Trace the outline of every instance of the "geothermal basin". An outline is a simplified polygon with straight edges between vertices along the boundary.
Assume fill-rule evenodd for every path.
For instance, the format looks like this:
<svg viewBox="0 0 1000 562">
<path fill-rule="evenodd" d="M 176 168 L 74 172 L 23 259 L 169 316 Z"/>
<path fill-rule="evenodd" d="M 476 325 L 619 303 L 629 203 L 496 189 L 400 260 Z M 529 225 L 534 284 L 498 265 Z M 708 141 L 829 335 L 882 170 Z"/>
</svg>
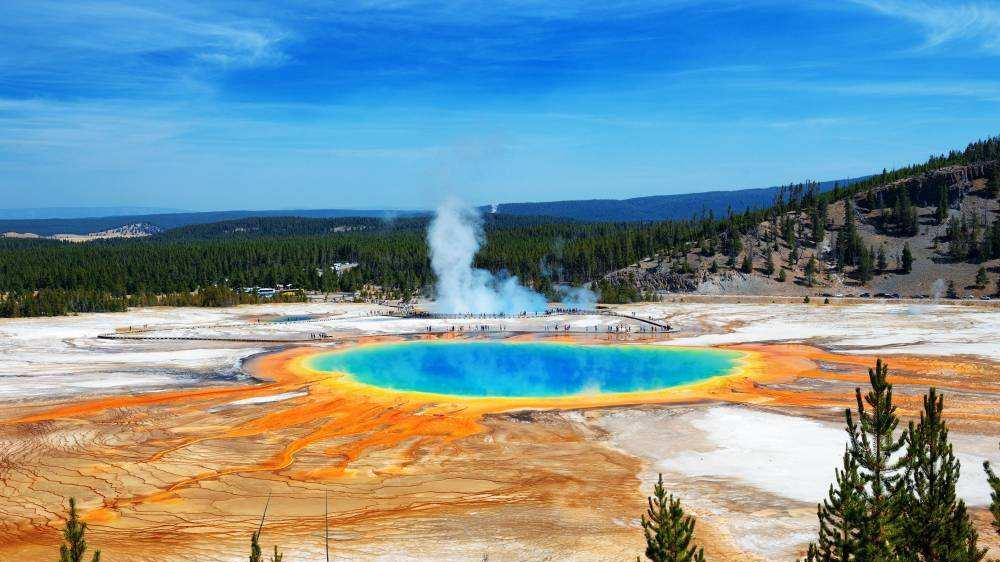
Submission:
<svg viewBox="0 0 1000 562">
<path fill-rule="evenodd" d="M 995 305 L 807 304 L 687 302 L 615 306 L 616 315 L 545 315 L 503 319 L 509 330 L 470 335 L 483 319 L 401 318 L 370 303 L 295 303 L 215 309 L 135 309 L 126 313 L 0 322 L 0 560 L 43 560 L 58 551 L 67 497 L 76 497 L 91 544 L 110 560 L 231 562 L 245 558 L 249 533 L 258 528 L 266 504 L 263 546 L 279 545 L 288 560 L 324 561 L 327 525 L 331 560 L 422 562 L 549 560 L 559 562 L 634 560 L 644 547 L 638 521 L 657 475 L 698 519 L 697 537 L 711 560 L 773 561 L 798 559 L 816 532 L 816 503 L 825 496 L 845 445 L 844 413 L 877 357 L 887 360 L 903 422 L 915 419 L 930 385 L 944 392 L 949 433 L 963 467 L 958 487 L 992 556 L 1000 555 L 1000 545 L 991 528 L 983 460 L 1000 464 L 1000 312 Z M 628 317 L 653 318 L 675 328 L 669 333 L 615 331 Z"/>
<path fill-rule="evenodd" d="M 322 372 L 341 373 L 360 383 L 394 390 L 471 397 L 555 397 L 585 394 L 645 392 L 698 382 L 730 373 L 742 354 L 734 351 L 706 348 L 675 348 L 646 345 L 581 345 L 566 343 L 533 343 L 474 341 L 419 341 L 368 345 L 314 356 L 307 362 L 312 369 Z"/>
</svg>

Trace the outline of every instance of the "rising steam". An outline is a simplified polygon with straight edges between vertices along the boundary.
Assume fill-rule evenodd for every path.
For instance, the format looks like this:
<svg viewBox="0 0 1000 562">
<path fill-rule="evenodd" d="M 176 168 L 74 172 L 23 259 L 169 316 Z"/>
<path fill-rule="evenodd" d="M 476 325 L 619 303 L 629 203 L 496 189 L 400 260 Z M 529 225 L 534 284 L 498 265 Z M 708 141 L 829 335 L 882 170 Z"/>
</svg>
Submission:
<svg viewBox="0 0 1000 562">
<path fill-rule="evenodd" d="M 432 267 L 437 277 L 435 312 L 448 314 L 483 313 L 517 314 L 523 312 L 540 312 L 545 310 L 546 300 L 542 295 L 521 285 L 516 276 L 495 275 L 485 270 L 473 267 L 473 259 L 483 241 L 482 219 L 476 210 L 456 199 L 450 198 L 438 208 L 428 230 L 428 243 L 430 250 Z"/>
<path fill-rule="evenodd" d="M 580 310 L 595 310 L 597 302 L 597 295 L 592 291 L 585 287 L 559 286 L 555 288 L 560 295 L 561 304 L 566 308 L 570 308 Z"/>
</svg>

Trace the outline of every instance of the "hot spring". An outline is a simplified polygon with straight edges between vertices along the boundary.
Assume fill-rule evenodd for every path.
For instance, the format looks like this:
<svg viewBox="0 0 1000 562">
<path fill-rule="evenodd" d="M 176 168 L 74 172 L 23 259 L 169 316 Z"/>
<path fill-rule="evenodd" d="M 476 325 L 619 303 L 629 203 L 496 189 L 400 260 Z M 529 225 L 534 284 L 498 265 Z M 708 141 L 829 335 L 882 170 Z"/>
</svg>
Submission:
<svg viewBox="0 0 1000 562">
<path fill-rule="evenodd" d="M 360 383 L 396 390 L 474 397 L 555 397 L 594 393 L 622 393 L 658 390 L 696 382 L 730 373 L 741 356 L 739 352 L 714 349 L 675 348 L 643 345 L 581 345 L 558 343 L 466 342 L 413 342 L 369 345 L 318 355 L 310 359 L 310 367 L 319 371 L 344 373 Z"/>
</svg>

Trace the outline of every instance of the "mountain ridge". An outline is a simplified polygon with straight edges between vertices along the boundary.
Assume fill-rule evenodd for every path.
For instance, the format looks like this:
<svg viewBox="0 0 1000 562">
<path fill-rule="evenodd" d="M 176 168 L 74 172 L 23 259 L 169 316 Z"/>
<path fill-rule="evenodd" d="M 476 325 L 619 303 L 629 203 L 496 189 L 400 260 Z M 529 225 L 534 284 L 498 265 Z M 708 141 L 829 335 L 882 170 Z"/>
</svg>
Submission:
<svg viewBox="0 0 1000 562">
<path fill-rule="evenodd" d="M 767 206 L 785 186 L 762 187 L 662 195 L 653 195 L 624 199 L 599 199 L 504 203 L 479 207 L 483 211 L 518 216 L 538 216 L 594 222 L 635 222 L 686 219 L 705 210 L 721 216 L 731 209 L 735 212 Z M 82 217 L 17 219 L 4 218 L 4 210 L 0 210 L 0 232 L 13 232 L 47 237 L 57 235 L 86 235 L 97 232 L 109 231 L 133 224 L 148 224 L 162 230 L 256 217 L 347 218 L 372 218 L 389 219 L 430 215 L 430 211 L 410 210 L 355 209 L 275 209 L 271 210 L 239 210 L 118 215 Z M 848 186 L 865 178 L 850 178 L 816 183 L 821 191 L 832 189 L 834 185 Z"/>
</svg>

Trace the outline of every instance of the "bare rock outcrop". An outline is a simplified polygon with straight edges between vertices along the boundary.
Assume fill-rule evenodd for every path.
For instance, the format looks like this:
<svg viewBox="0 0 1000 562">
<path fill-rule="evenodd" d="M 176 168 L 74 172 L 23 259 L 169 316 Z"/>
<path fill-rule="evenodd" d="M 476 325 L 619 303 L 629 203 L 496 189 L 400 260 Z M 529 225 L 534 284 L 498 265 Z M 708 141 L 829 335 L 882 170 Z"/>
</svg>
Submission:
<svg viewBox="0 0 1000 562">
<path fill-rule="evenodd" d="M 698 282 L 689 274 L 684 274 L 666 271 L 662 267 L 648 268 L 633 265 L 609 273 L 603 277 L 612 285 L 619 286 L 633 286 L 642 291 L 690 292 L 695 290 Z"/>
<path fill-rule="evenodd" d="M 894 196 L 900 188 L 905 186 L 912 201 L 923 206 L 928 206 L 936 204 L 940 197 L 940 191 L 943 186 L 949 190 L 949 200 L 953 202 L 962 198 L 972 190 L 974 180 L 990 177 L 1000 166 L 1000 161 L 984 161 L 966 165 L 954 165 L 926 172 L 895 181 L 876 189 L 876 193 L 883 193 L 886 197 L 886 202 L 891 205 L 894 201 Z"/>
</svg>

